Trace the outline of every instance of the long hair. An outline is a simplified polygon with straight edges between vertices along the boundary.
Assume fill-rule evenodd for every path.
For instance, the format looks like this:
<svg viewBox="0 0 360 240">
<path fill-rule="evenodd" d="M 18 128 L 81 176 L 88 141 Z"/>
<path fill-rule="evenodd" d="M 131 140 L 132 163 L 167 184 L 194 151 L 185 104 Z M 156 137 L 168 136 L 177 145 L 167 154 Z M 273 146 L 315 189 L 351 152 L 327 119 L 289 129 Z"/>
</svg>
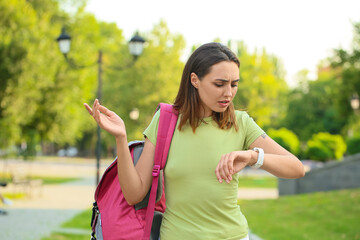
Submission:
<svg viewBox="0 0 360 240">
<path fill-rule="evenodd" d="M 180 121 L 178 129 L 180 130 L 188 121 L 194 133 L 195 131 L 202 121 L 199 115 L 202 105 L 201 99 L 197 90 L 191 83 L 191 73 L 195 73 L 201 81 L 204 76 L 210 72 L 212 66 L 217 63 L 224 61 L 232 62 L 236 63 L 238 67 L 240 67 L 240 63 L 236 55 L 228 48 L 222 44 L 213 42 L 214 43 L 208 43 L 201 46 L 194 51 L 188 60 L 184 68 L 178 93 L 174 103 L 174 107 L 181 115 Z M 224 112 L 212 112 L 212 117 L 221 129 L 229 129 L 233 126 L 237 132 L 238 128 L 236 122 L 236 118 L 232 101 Z"/>
</svg>

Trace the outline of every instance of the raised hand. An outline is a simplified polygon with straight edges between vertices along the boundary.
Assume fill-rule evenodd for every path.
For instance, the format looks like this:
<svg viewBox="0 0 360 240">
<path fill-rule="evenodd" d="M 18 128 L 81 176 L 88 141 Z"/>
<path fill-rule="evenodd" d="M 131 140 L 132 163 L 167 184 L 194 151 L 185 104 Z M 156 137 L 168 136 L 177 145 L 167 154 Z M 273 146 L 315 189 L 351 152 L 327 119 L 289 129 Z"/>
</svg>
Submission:
<svg viewBox="0 0 360 240">
<path fill-rule="evenodd" d="M 93 108 L 91 108 L 88 104 L 84 103 L 85 108 L 86 108 L 90 115 L 92 115 L 95 120 L 101 128 L 108 132 L 112 135 L 116 137 L 122 137 L 126 136 L 126 130 L 125 125 L 123 121 L 117 114 L 103 106 L 99 103 L 98 99 L 95 99 L 93 106 Z"/>
<path fill-rule="evenodd" d="M 232 179 L 232 175 L 240 171 L 244 168 L 250 163 L 252 156 L 251 152 L 252 151 L 249 150 L 245 151 L 236 151 L 228 153 L 222 156 L 215 170 L 215 174 L 217 178 L 221 184 L 224 179 L 229 184 Z"/>
</svg>

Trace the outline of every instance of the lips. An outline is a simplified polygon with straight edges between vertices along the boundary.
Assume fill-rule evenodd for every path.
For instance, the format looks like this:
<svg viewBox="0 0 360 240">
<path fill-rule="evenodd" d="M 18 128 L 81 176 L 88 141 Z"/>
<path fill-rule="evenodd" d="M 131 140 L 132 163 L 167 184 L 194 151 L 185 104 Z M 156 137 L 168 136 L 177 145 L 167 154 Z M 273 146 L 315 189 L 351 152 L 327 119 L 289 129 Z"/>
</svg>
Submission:
<svg viewBox="0 0 360 240">
<path fill-rule="evenodd" d="M 222 101 L 218 101 L 218 104 L 222 107 L 227 107 L 229 105 L 230 101 L 228 100 L 224 100 Z"/>
</svg>

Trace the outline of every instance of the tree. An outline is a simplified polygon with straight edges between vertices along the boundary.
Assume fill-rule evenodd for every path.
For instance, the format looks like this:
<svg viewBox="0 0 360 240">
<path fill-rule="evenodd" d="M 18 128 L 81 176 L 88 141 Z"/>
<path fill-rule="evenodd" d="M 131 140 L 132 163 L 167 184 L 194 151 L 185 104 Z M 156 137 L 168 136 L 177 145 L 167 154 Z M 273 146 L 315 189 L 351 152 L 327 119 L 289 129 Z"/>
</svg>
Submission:
<svg viewBox="0 0 360 240">
<path fill-rule="evenodd" d="M 126 123 L 129 140 L 140 139 L 143 137 L 142 133 L 145 128 L 150 122 L 155 109 L 158 103 L 163 102 L 171 103 L 175 99 L 180 81 L 183 67 L 183 63 L 180 59 L 185 46 L 185 41 L 181 35 L 171 34 L 164 20 L 155 26 L 152 31 L 144 36 L 148 44 L 141 55 L 132 67 L 121 71 L 108 71 L 104 80 L 104 96 L 103 103 L 122 117 Z M 140 114 L 138 120 L 134 120 L 130 119 L 129 114 L 133 108 L 138 109 Z M 130 57 L 128 53 L 123 55 Z M 113 139 L 109 139 L 113 144 Z"/>
<path fill-rule="evenodd" d="M 85 118 L 86 114 L 81 111 L 83 102 L 90 98 L 93 85 L 86 82 L 90 78 L 91 71 L 74 72 L 66 65 L 59 51 L 54 51 L 57 47 L 55 40 L 62 25 L 67 23 L 74 26 L 79 22 L 80 17 L 70 23 L 69 16 L 62 11 L 57 1 L 34 0 L 30 1 L 20 0 L 0 1 L 0 31 L 3 36 L 0 41 L 0 53 L 2 57 L 0 61 L 1 80 L 0 99 L 0 107 L 1 147 L 6 147 L 15 143 L 24 143 L 28 145 L 28 149 L 35 149 L 31 145 L 46 141 L 50 141 L 60 144 L 71 143 L 81 136 L 82 131 L 89 125 Z M 79 45 L 85 45 L 83 40 Z M 85 46 L 83 54 L 87 52 Z M 77 14 L 82 16 L 81 11 Z"/>
<path fill-rule="evenodd" d="M 240 60 L 240 81 L 238 85 L 238 92 L 234 102 L 236 108 L 248 110 L 250 114 L 260 126 L 265 128 L 274 127 L 278 127 L 279 120 L 283 118 L 285 112 L 285 95 L 288 90 L 287 84 L 284 79 L 284 71 L 280 60 L 275 56 L 267 53 L 264 48 L 259 54 L 258 50 L 251 54 L 243 42 L 239 42 L 237 47 L 238 51 L 237 54 Z"/>
<path fill-rule="evenodd" d="M 351 97 L 355 95 L 360 96 L 360 28 L 360 22 L 354 24 L 354 35 L 352 44 L 351 49 L 347 51 L 343 49 L 338 49 L 334 50 L 334 56 L 330 58 L 331 65 L 337 73 L 337 95 L 336 102 L 337 110 L 344 119 L 347 119 L 347 125 L 344 129 L 344 132 L 352 128 L 352 131 L 360 131 L 360 122 L 359 118 L 353 110 L 350 105 L 350 101 Z"/>
<path fill-rule="evenodd" d="M 55 69 L 56 65 L 52 58 L 53 55 L 50 42 L 43 37 L 52 33 L 49 22 L 51 17 L 56 13 L 57 3 L 49 0 L 46 4 L 54 7 L 52 12 L 46 12 L 38 13 L 34 6 L 42 6 L 35 1 L 10 0 L 0 2 L 0 19 L 1 23 L 0 30 L 2 37 L 0 41 L 0 53 L 2 56 L 0 60 L 1 78 L 0 103 L 0 126 L 2 127 L 1 146 L 8 146 L 12 144 L 23 140 L 27 130 L 22 127 L 29 123 L 37 110 L 38 104 L 41 97 L 40 90 L 51 84 L 51 81 L 47 81 Z M 38 57 L 43 54 L 47 57 Z"/>
<path fill-rule="evenodd" d="M 317 80 L 311 80 L 307 79 L 308 70 L 304 70 L 298 73 L 298 79 L 299 85 L 289 93 L 288 100 L 287 114 L 283 121 L 282 125 L 287 128 L 292 130 L 299 137 L 301 141 L 306 141 L 311 138 L 313 134 L 320 132 L 328 132 L 332 134 L 340 134 L 342 128 L 344 123 L 344 119 L 337 111 L 335 102 L 336 96 L 336 87 L 337 85 L 335 75 L 331 68 L 319 65 Z"/>
</svg>

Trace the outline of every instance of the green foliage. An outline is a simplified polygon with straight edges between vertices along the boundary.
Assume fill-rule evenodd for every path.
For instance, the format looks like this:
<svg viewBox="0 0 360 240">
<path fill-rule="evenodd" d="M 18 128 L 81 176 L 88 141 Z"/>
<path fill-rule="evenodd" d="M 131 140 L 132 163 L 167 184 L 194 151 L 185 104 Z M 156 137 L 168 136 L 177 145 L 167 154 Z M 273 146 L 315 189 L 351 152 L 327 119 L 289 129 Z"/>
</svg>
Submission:
<svg viewBox="0 0 360 240">
<path fill-rule="evenodd" d="M 242 200 L 240 203 L 241 209 L 248 221 L 249 227 L 255 234 L 264 239 L 271 240 L 283 240 L 294 239 L 298 240 L 315 239 L 325 239 L 329 240 L 346 239 L 360 239 L 360 235 L 358 225 L 358 220 L 360 213 L 360 189 L 353 190 L 345 190 L 306 194 L 291 196 L 284 196 L 274 200 Z"/>
<path fill-rule="evenodd" d="M 129 140 L 142 138 L 142 132 L 151 120 L 156 105 L 160 102 L 173 102 L 177 92 L 184 64 L 181 60 L 185 46 L 185 41 L 182 35 L 171 33 L 164 21 L 160 21 L 150 32 L 140 34 L 146 38 L 144 53 L 133 63 L 123 31 L 113 23 L 105 23 L 98 20 L 91 14 L 84 12 L 86 0 L 10 0 L 0 2 L 0 98 L 0 149 L 22 144 L 29 146 L 22 154 L 28 157 L 36 154 L 44 144 L 51 143 L 59 147 L 76 144 L 81 150 L 89 152 L 96 144 L 96 125 L 83 106 L 84 102 L 92 103 L 96 95 L 98 80 L 98 67 L 97 63 L 99 50 L 103 51 L 103 96 L 101 102 L 121 116 L 125 121 Z M 347 120 L 340 117 L 335 101 L 333 89 L 346 83 L 335 83 L 334 73 L 318 77 L 324 79 L 315 84 L 309 82 L 307 89 L 296 89 L 289 97 L 289 109 L 287 103 L 288 87 L 284 79 L 285 73 L 282 64 L 278 58 L 262 49 L 251 53 L 243 42 L 230 42 L 241 60 L 239 91 L 234 101 L 236 109 L 246 109 L 262 128 L 279 128 L 283 118 L 284 126 L 294 132 L 304 142 L 317 132 L 323 130 L 337 135 Z M 67 56 L 71 62 L 84 68 L 74 69 L 66 62 L 57 48 L 56 38 L 59 34 L 62 26 L 66 26 L 66 30 L 72 37 L 71 49 Z M 102 131 L 102 147 L 110 152 L 114 144 L 113 137 Z M 138 120 L 130 120 L 129 113 L 135 108 L 139 110 L 140 116 Z M 352 71 L 343 74 L 355 81 L 356 71 L 351 67 Z"/>
<path fill-rule="evenodd" d="M 0 32 L 2 36 L 0 40 L 0 71 L 1 75 L 0 104 L 0 123 L 1 131 L 0 148 L 15 144 L 25 143 L 28 147 L 24 153 L 25 156 L 35 155 L 40 142 L 51 141 L 59 144 L 72 143 L 81 136 L 82 131 L 88 127 L 90 121 L 86 121 L 83 111 L 82 102 L 89 98 L 88 76 L 90 72 L 76 73 L 69 71 L 60 53 L 57 49 L 57 44 L 55 40 L 63 24 L 67 23 L 67 15 L 60 9 L 57 1 L 34 0 L 30 1 L 20 0 L 0 1 Z"/>
<path fill-rule="evenodd" d="M 147 42 L 143 54 L 139 56 L 134 65 L 121 71 L 108 71 L 104 80 L 104 95 L 103 104 L 114 111 L 125 121 L 128 135 L 128 140 L 143 139 L 142 133 L 145 128 L 150 122 L 153 114 L 158 103 L 162 102 L 171 103 L 176 96 L 184 64 L 181 62 L 180 58 L 185 47 L 185 41 L 181 35 L 172 34 L 169 30 L 165 22 L 161 21 L 150 33 L 144 34 Z M 138 120 L 134 120 L 130 119 L 129 114 L 133 108 L 138 109 L 140 114 Z M 130 61 L 125 59 L 120 65 L 126 65 Z M 114 142 L 111 136 L 107 142 Z M 128 52 L 125 56 L 130 57 Z"/>
<path fill-rule="evenodd" d="M 357 136 L 347 139 L 346 143 L 347 145 L 347 154 L 353 154 L 360 153 L 360 135 L 357 135 Z"/>
<path fill-rule="evenodd" d="M 301 141 L 306 141 L 311 138 L 312 135 L 321 132 L 328 132 L 332 134 L 340 134 L 346 120 L 339 113 L 336 108 L 335 100 L 336 98 L 336 89 L 337 83 L 334 72 L 328 68 L 319 69 L 318 80 L 312 81 L 307 78 L 308 71 L 301 71 L 298 75 L 299 86 L 290 92 L 288 96 L 288 101 L 287 114 L 283 121 L 282 125 L 291 130 L 298 136 Z"/>
<path fill-rule="evenodd" d="M 239 109 L 246 109 L 261 127 L 275 127 L 279 121 L 285 115 L 285 104 L 283 104 L 288 88 L 284 78 L 284 72 L 283 67 L 279 59 L 275 56 L 267 53 L 264 49 L 258 52 L 250 53 L 244 43 L 238 41 L 237 46 L 238 51 L 237 53 L 241 63 L 240 70 L 240 81 L 238 85 L 238 93 L 234 100 L 235 107 Z"/>
<path fill-rule="evenodd" d="M 341 136 L 342 135 L 332 135 L 328 133 L 322 132 L 314 135 L 307 143 L 307 157 L 312 160 L 318 160 L 323 161 L 337 159 L 335 160 L 340 160 L 343 156 L 346 150 L 346 146 L 345 142 Z"/>
<path fill-rule="evenodd" d="M 17 124 L 32 111 L 31 101 L 28 105 L 30 107 L 23 113 L 18 116 L 8 113 L 8 106 L 12 102 L 10 98 L 16 88 L 22 85 L 24 68 L 25 63 L 23 59 L 27 57 L 27 52 L 26 45 L 30 43 L 26 41 L 27 37 L 35 27 L 36 15 L 31 7 L 32 6 L 25 1 L 9 0 L 11 1 L 0 1 L 0 32 L 1 36 L 0 43 L 0 108 L 1 146 L 8 146 L 16 141 L 19 137 L 18 135 L 20 130 Z M 25 90 L 23 94 L 27 94 Z"/>
<path fill-rule="evenodd" d="M 275 129 L 269 129 L 267 132 L 268 135 L 275 141 L 287 150 L 292 153 L 296 155 L 299 153 L 300 147 L 300 143 L 298 137 L 291 131 L 285 128 L 281 128 L 277 130 Z"/>
<path fill-rule="evenodd" d="M 336 103 L 337 110 L 342 118 L 347 119 L 344 129 L 352 127 L 346 126 L 347 125 L 360 125 L 360 118 L 356 115 L 356 111 L 353 110 L 350 104 L 350 100 L 353 95 L 360 96 L 360 70 L 359 66 L 360 58 L 360 22 L 356 22 L 358 23 L 354 23 L 354 35 L 351 49 L 347 51 L 343 49 L 336 49 L 334 52 L 334 56 L 330 58 L 332 68 L 335 70 L 338 76 L 337 81 L 336 92 L 337 94 L 335 99 Z"/>
<path fill-rule="evenodd" d="M 37 152 L 39 152 L 39 137 L 37 134 L 36 130 L 32 129 L 27 129 L 26 133 L 25 138 L 27 144 L 25 149 L 19 154 L 23 155 L 23 156 L 25 160 L 29 159 L 33 159 Z"/>
</svg>

